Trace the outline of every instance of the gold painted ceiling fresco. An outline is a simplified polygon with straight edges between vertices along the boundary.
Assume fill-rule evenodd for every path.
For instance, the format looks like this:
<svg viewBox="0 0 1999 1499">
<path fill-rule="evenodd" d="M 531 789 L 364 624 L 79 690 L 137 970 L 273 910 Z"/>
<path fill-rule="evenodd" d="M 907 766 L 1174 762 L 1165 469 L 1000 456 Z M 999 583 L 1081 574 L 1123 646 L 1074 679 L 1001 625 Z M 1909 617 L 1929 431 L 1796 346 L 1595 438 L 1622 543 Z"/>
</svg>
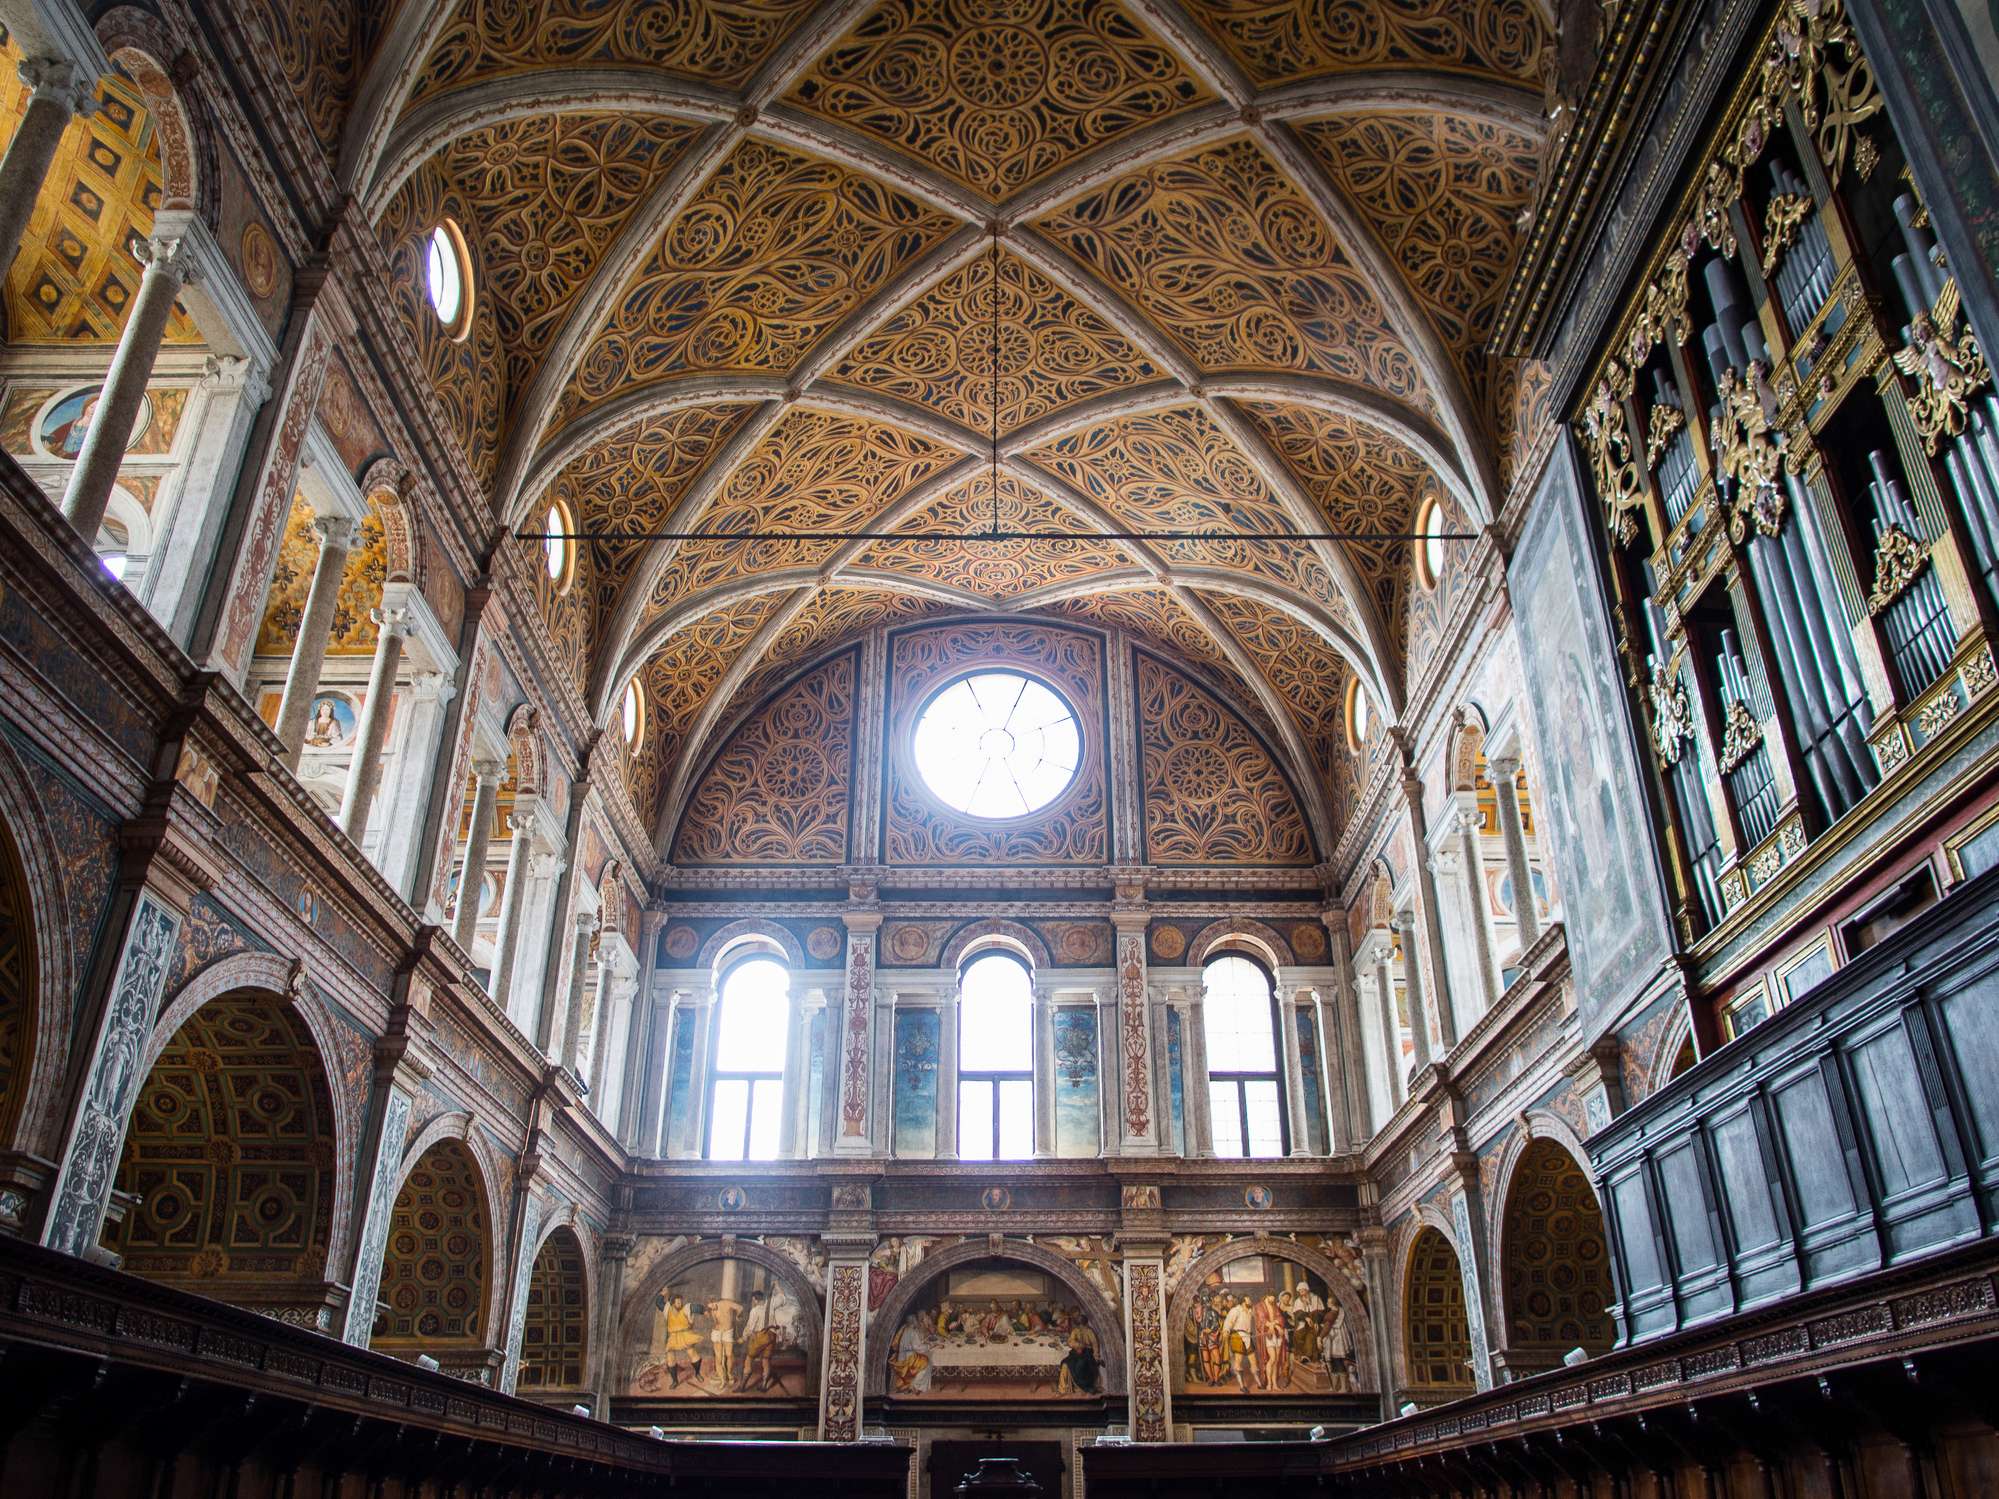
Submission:
<svg viewBox="0 0 1999 1499">
<path fill-rule="evenodd" d="M 399 278 L 421 274 L 415 246 L 446 211 L 462 219 L 483 319 L 460 345 L 416 329 L 436 387 L 507 522 L 534 530 L 554 500 L 582 527 L 627 533 L 587 544 L 568 594 L 542 589 L 553 636 L 604 722 L 635 677 L 649 708 L 631 779 L 639 811 L 670 831 L 721 738 L 811 663 L 870 630 L 941 614 L 1021 609 L 1123 629 L 1213 686 L 1298 779 L 1346 802 L 1338 694 L 1358 674 L 1387 722 L 1399 717 L 1412 591 L 1410 547 L 1374 538 L 1264 544 L 1105 536 L 1106 531 L 1407 532 L 1424 494 L 1445 494 L 1469 531 L 1498 510 L 1485 337 L 1536 183 L 1549 38 L 1531 0 L 906 0 L 814 5 L 800 0 L 448 0 L 413 56 L 394 28 L 357 23 L 344 0 L 290 8 L 273 54 L 377 223 Z M 670 540 L 653 532 L 684 527 L 839 531 L 831 540 Z M 992 525 L 995 462 L 1001 526 L 1079 540 L 993 542 L 967 534 Z M 343 113 L 379 97 L 397 117 L 365 131 Z M 421 298 L 398 286 L 397 305 L 421 322 Z M 1228 844 L 1234 833 L 1207 829 L 1187 846 Z"/>
</svg>

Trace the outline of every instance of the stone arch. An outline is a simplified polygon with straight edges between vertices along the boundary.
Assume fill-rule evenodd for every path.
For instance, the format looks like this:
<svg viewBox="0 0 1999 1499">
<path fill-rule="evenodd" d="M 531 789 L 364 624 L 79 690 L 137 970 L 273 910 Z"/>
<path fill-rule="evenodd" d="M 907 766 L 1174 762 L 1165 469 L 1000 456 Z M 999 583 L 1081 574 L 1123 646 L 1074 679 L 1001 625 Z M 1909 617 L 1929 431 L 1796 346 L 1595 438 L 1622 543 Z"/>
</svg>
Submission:
<svg viewBox="0 0 1999 1499">
<path fill-rule="evenodd" d="M 986 1261 L 1010 1261 L 1042 1271 L 1059 1281 L 1073 1296 L 1093 1328 L 1102 1329 L 1099 1342 L 1104 1368 L 1103 1393 L 1114 1397 L 1128 1392 L 1122 1313 L 1073 1261 L 1021 1239 L 1005 1238 L 996 1247 L 990 1238 L 974 1238 L 926 1256 L 912 1274 L 900 1280 L 869 1320 L 873 1326 L 894 1330 L 929 1286 L 951 1269 Z M 886 1365 L 877 1353 L 887 1345 L 885 1339 L 870 1341 L 864 1387 L 867 1396 L 881 1398 L 886 1392 Z"/>
<path fill-rule="evenodd" d="M 80 980 L 78 943 L 73 936 L 67 882 L 53 854 L 57 845 L 37 797 L 12 749 L 0 737 L 0 877 L 11 887 L 16 965 L 0 986 L 0 1017 L 18 1012 L 19 1035 L 12 1083 L 0 1084 L 0 1148 L 17 1148 L 52 1159 L 60 1149 L 55 1137 L 63 1122 L 54 1100 L 63 1082 L 71 1007 Z"/>
<path fill-rule="evenodd" d="M 1458 792 L 1475 791 L 1484 771 L 1487 727 L 1484 714 L 1476 704 L 1466 704 L 1458 712 L 1452 736 L 1449 762 L 1450 790 Z"/>
<path fill-rule="evenodd" d="M 342 1238 L 343 1140 L 327 1054 L 293 993 L 265 969 L 283 961 L 245 954 L 221 961 L 185 988 L 148 1039 L 145 1075 L 133 1103 L 114 1184 L 137 1201 L 103 1236 L 132 1273 L 254 1308 L 294 1324 L 329 1330 L 339 1299 L 332 1282 Z"/>
<path fill-rule="evenodd" d="M 1199 967 L 1210 957 L 1232 944 L 1247 948 L 1263 960 L 1274 976 L 1277 969 L 1294 961 L 1289 943 L 1269 925 L 1250 918 L 1226 917 L 1207 924 L 1189 943 L 1186 960 L 1188 967 Z"/>
<path fill-rule="evenodd" d="M 548 1224 L 533 1247 L 522 1335 L 518 1384 L 521 1389 L 580 1389 L 590 1385 L 591 1312 L 596 1302 L 590 1274 L 591 1256 L 573 1212 Z"/>
<path fill-rule="evenodd" d="M 142 1063 L 148 1074 L 178 1030 L 210 1001 L 235 991 L 261 993 L 290 1004 L 310 1035 L 331 1094 L 335 1161 L 351 1160 L 361 1127 L 360 1101 L 333 1082 L 347 1071 L 341 1061 L 343 1031 L 350 1049 L 363 1038 L 336 1022 L 304 973 L 302 961 L 275 954 L 245 952 L 223 958 L 198 971 L 164 1006 L 150 1036 Z M 326 1269 L 331 1276 L 343 1261 L 351 1225 L 355 1185 L 351 1172 L 336 1170 L 332 1237 Z"/>
<path fill-rule="evenodd" d="M 120 6 L 102 15 L 93 26 L 106 54 L 140 94 L 153 125 L 162 172 L 161 210 L 193 210 L 211 227 L 220 224 L 220 179 L 215 167 L 214 129 L 197 90 L 185 87 L 159 59 L 179 56 L 186 47 L 159 18 L 134 6 Z"/>
<path fill-rule="evenodd" d="M 1503 1153 L 1490 1224 L 1490 1260 L 1497 1272 L 1497 1348 L 1512 1371 L 1529 1373 L 1555 1367 L 1570 1350 L 1579 1346 L 1592 1356 L 1610 1351 L 1617 1333 L 1610 1309 L 1615 1299 L 1603 1213 L 1583 1161 L 1589 1158 L 1568 1126 L 1551 1114 L 1529 1114 Z"/>
<path fill-rule="evenodd" d="M 1028 926 L 1012 921 L 993 918 L 973 921 L 955 933 L 945 945 L 938 961 L 939 969 L 955 972 L 976 946 L 1016 949 L 1018 955 L 1026 958 L 1032 969 L 1038 972 L 1053 966 L 1053 960 L 1042 938 Z"/>
<path fill-rule="evenodd" d="M 1393 873 L 1385 857 L 1378 857 L 1374 862 L 1374 877 L 1371 887 L 1368 927 L 1373 928 L 1390 928 L 1395 911 L 1393 888 Z"/>
<path fill-rule="evenodd" d="M 1687 1051 L 1692 1048 L 1694 1062 L 1699 1060 L 1698 1047 L 1693 1035 L 1691 1013 L 1687 1006 L 1679 1005 L 1672 1019 L 1662 1030 L 1646 1071 L 1646 1097 L 1659 1090 L 1687 1068 Z M 1636 1104 L 1640 1099 L 1627 1099 L 1628 1104 Z"/>
<path fill-rule="evenodd" d="M 455 1146 L 470 1167 L 483 1257 L 481 1272 L 483 1291 L 478 1303 L 477 1344 L 462 1339 L 454 1345 L 462 1349 L 492 1349 L 499 1345 L 506 1278 L 497 1252 L 508 1221 L 507 1204 L 499 1193 L 500 1170 L 490 1151 L 484 1147 L 470 1112 L 459 1111 L 432 1119 L 405 1148 L 392 1201 L 390 1226 L 384 1248 L 380 1300 L 390 1300 L 392 1270 L 398 1256 L 397 1220 L 414 1208 L 411 1186 L 427 1156 L 440 1147 Z M 386 1351 L 397 1351 L 399 1344 L 411 1352 L 436 1352 L 411 1340 L 404 1344 L 392 1331 Z M 384 1347 L 379 1334 L 371 1339 L 371 1346 Z"/>
<path fill-rule="evenodd" d="M 755 1240 L 707 1239 L 688 1244 L 664 1257 L 626 1297 L 620 1309 L 617 1346 L 618 1368 L 613 1388 L 630 1390 L 650 1338 L 652 1302 L 670 1285 L 701 1264 L 733 1258 L 759 1266 L 788 1291 L 800 1307 L 802 1342 L 806 1361 L 808 1393 L 816 1393 L 822 1373 L 821 1349 L 824 1314 L 819 1292 L 793 1261 Z"/>
<path fill-rule="evenodd" d="M 1356 1389 L 1369 1391 L 1381 1389 L 1381 1373 L 1376 1356 L 1373 1320 L 1363 1298 L 1344 1269 L 1328 1255 L 1286 1238 L 1264 1235 L 1230 1239 L 1202 1254 L 1187 1267 L 1169 1293 L 1166 1332 L 1169 1349 L 1180 1336 L 1196 1298 L 1208 1276 L 1230 1263 L 1256 1254 L 1294 1262 L 1323 1281 L 1345 1315 L 1351 1341 Z M 1184 1369 L 1180 1360 L 1168 1358 L 1173 1367 L 1172 1383 L 1176 1394 L 1184 1385 Z"/>
<path fill-rule="evenodd" d="M 696 965 L 713 973 L 718 963 L 746 938 L 760 939 L 778 950 L 787 966 L 795 971 L 807 966 L 805 955 L 795 936 L 776 922 L 751 918 L 730 922 L 710 935 L 699 951 Z"/>
<path fill-rule="evenodd" d="M 1426 1209 L 1412 1222 L 1399 1256 L 1398 1302 L 1401 1314 L 1401 1336 L 1395 1340 L 1402 1389 L 1415 1397 L 1435 1402 L 1471 1393 L 1476 1387 L 1475 1374 L 1468 1366 L 1473 1356 L 1461 1248 L 1441 1215 Z"/>
<path fill-rule="evenodd" d="M 515 709 L 507 723 L 506 734 L 512 762 L 515 795 L 532 795 L 542 792 L 542 750 L 539 732 L 539 715 L 532 706 L 524 703 Z"/>
<path fill-rule="evenodd" d="M 383 528 L 387 582 L 410 582 L 421 590 L 424 580 L 423 556 L 415 524 L 411 488 L 415 481 L 409 470 L 397 459 L 381 457 L 364 469 L 359 487 L 367 502 L 374 507 Z"/>
</svg>

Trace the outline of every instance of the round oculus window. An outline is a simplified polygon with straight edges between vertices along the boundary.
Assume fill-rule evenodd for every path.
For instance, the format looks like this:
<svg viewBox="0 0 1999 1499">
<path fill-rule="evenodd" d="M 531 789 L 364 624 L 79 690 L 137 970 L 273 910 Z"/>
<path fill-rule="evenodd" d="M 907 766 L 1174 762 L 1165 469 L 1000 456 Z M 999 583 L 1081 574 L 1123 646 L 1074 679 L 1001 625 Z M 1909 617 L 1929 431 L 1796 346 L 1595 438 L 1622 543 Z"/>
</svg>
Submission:
<svg viewBox="0 0 1999 1499">
<path fill-rule="evenodd" d="M 916 769 L 933 795 L 950 808 L 976 818 L 1002 820 L 1028 815 L 1050 805 L 1072 784 L 1080 761 L 1080 732 L 1074 713 L 1055 691 L 1019 672 L 993 670 L 962 677 L 936 694 L 920 713 L 911 745 Z"/>
</svg>

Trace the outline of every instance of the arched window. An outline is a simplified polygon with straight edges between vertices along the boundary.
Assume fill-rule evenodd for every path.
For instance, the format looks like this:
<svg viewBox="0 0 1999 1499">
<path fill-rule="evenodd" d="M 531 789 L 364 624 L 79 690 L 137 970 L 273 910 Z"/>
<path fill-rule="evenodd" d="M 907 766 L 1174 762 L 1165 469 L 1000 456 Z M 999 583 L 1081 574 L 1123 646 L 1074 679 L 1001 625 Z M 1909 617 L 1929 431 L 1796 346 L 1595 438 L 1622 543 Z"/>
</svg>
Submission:
<svg viewBox="0 0 1999 1499">
<path fill-rule="evenodd" d="M 729 970 L 722 985 L 712 1076 L 706 1156 L 719 1160 L 771 1160 L 778 1156 L 783 1100 L 783 1076 L 789 1027 L 788 973 L 779 961 L 760 956 L 746 959 Z"/>
<path fill-rule="evenodd" d="M 565 591 L 572 579 L 572 554 L 568 534 L 574 529 L 566 506 L 559 502 L 550 503 L 544 518 L 544 560 L 550 577 L 560 591 Z"/>
<path fill-rule="evenodd" d="M 1442 538 L 1444 527 L 1444 510 L 1437 496 L 1433 494 L 1424 499 L 1418 511 L 1414 532 L 1420 540 L 1416 552 L 1416 569 L 1419 582 L 1426 589 L 1434 588 L 1439 580 L 1446 561 L 1445 543 Z"/>
<path fill-rule="evenodd" d="M 1358 678 L 1353 678 L 1348 685 L 1345 712 L 1345 722 L 1347 738 L 1350 748 L 1358 752 L 1365 748 L 1370 729 L 1370 706 L 1367 694 Z"/>
<path fill-rule="evenodd" d="M 620 706 L 620 725 L 623 737 L 628 747 L 637 748 L 643 724 L 643 698 L 642 691 L 636 678 L 627 684 Z"/>
<path fill-rule="evenodd" d="M 958 1157 L 968 1160 L 1023 1159 L 1033 1155 L 1032 984 L 1026 964 L 1008 952 L 988 951 L 972 959 L 960 975 Z"/>
<path fill-rule="evenodd" d="M 1278 1065 L 1275 1003 L 1270 981 L 1261 966 L 1237 954 L 1224 954 L 1211 960 L 1204 969 L 1203 1033 L 1207 1052 L 1213 1149 L 1218 1157 L 1278 1157 L 1287 1148 Z"/>
<path fill-rule="evenodd" d="M 434 226 L 425 244 L 424 262 L 425 294 L 440 322 L 453 340 L 462 338 L 469 329 L 470 287 L 469 259 L 463 238 L 455 222 L 446 219 Z"/>
</svg>

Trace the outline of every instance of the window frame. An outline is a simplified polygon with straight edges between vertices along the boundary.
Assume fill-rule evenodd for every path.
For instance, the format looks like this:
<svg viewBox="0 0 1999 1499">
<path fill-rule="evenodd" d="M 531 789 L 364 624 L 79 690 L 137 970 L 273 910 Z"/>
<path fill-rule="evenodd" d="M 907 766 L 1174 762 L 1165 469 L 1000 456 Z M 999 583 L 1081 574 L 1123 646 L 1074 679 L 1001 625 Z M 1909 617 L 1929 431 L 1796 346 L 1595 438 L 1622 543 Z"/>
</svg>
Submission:
<svg viewBox="0 0 1999 1499">
<path fill-rule="evenodd" d="M 1443 515 L 1442 502 L 1434 492 L 1424 497 L 1419 505 L 1412 530 L 1415 536 L 1414 557 L 1417 580 L 1425 590 L 1434 590 L 1440 581 L 1442 570 L 1448 561 L 1439 531 Z M 1433 547 L 1437 555 L 1431 555 Z"/>
<path fill-rule="evenodd" d="M 1034 972 L 1031 962 L 1023 955 L 1001 944 L 977 948 L 961 961 L 957 974 L 959 1013 L 956 1084 L 956 1095 L 953 1099 L 958 1159 L 1001 1162 L 1035 1159 L 1035 1129 L 1038 1100 L 1035 1091 Z M 980 963 L 993 958 L 1006 960 L 1020 967 L 1028 989 L 1028 1066 L 1026 1070 L 966 1069 L 964 1060 L 963 991 L 965 975 Z M 1020 1156 L 1001 1155 L 1002 1084 L 1024 1082 L 1027 1086 L 1029 1105 L 1029 1131 L 1028 1154 Z M 968 1082 L 991 1085 L 991 1156 L 965 1156 L 964 1151 L 965 1088 Z"/>
<path fill-rule="evenodd" d="M 1267 1073 L 1232 1069 L 1219 1072 L 1209 1068 L 1206 1079 L 1210 1111 L 1209 1144 L 1218 1159 L 1269 1160 L 1289 1158 L 1291 1146 L 1284 1040 L 1276 982 L 1270 967 L 1257 955 L 1242 948 L 1222 947 L 1210 950 L 1202 962 L 1203 988 L 1202 1038 L 1205 1056 L 1208 1007 L 1207 973 L 1214 964 L 1225 959 L 1239 959 L 1250 965 L 1263 979 L 1269 1011 L 1273 1070 Z M 1272 1082 L 1276 1095 L 1279 1139 L 1276 1155 L 1264 1156 L 1251 1154 L 1246 1082 Z M 1241 1143 L 1241 1154 L 1225 1155 L 1216 1147 L 1213 1123 L 1214 1083 L 1232 1084 L 1237 1107 L 1238 1137 Z"/>
<path fill-rule="evenodd" d="M 1083 714 L 1058 682 L 1011 660 L 989 660 L 955 672 L 923 697 L 907 721 L 906 729 L 899 735 L 901 752 L 914 784 L 922 796 L 943 815 L 981 827 L 1002 828 L 1024 825 L 1053 815 L 1076 795 L 1089 767 L 1090 744 Z M 1076 736 L 1076 761 L 1060 791 L 1041 804 L 1023 812 L 995 816 L 968 811 L 945 799 L 926 773 L 916 747 L 928 717 L 945 696 L 967 681 L 988 676 L 1014 676 L 1048 693 L 1066 713 Z"/>
<path fill-rule="evenodd" d="M 424 302 L 451 342 L 462 342 L 470 335 L 476 286 L 469 249 L 462 230 L 453 217 L 446 215 L 436 221 L 422 238 Z M 457 279 L 457 307 L 448 319 L 438 307 L 436 293 L 430 282 L 429 261 L 433 249 L 440 249 L 448 254 Z"/>
<path fill-rule="evenodd" d="M 783 954 L 753 946 L 733 956 L 717 974 L 714 1004 L 716 1008 L 702 1122 L 701 1159 L 746 1163 L 782 1159 L 779 1153 L 763 1158 L 750 1153 L 755 1124 L 758 1083 L 774 1081 L 778 1097 L 779 1139 L 781 1147 L 785 1101 L 784 1082 L 790 1048 L 791 970 Z M 784 1042 L 785 1056 L 776 1071 L 724 1069 L 713 1059 L 720 1054 L 729 984 L 746 965 L 768 961 L 784 974 L 787 1024 Z M 713 1154 L 716 1124 L 715 1100 L 720 1083 L 737 1081 L 748 1084 L 740 1155 L 719 1157 Z"/>
</svg>

